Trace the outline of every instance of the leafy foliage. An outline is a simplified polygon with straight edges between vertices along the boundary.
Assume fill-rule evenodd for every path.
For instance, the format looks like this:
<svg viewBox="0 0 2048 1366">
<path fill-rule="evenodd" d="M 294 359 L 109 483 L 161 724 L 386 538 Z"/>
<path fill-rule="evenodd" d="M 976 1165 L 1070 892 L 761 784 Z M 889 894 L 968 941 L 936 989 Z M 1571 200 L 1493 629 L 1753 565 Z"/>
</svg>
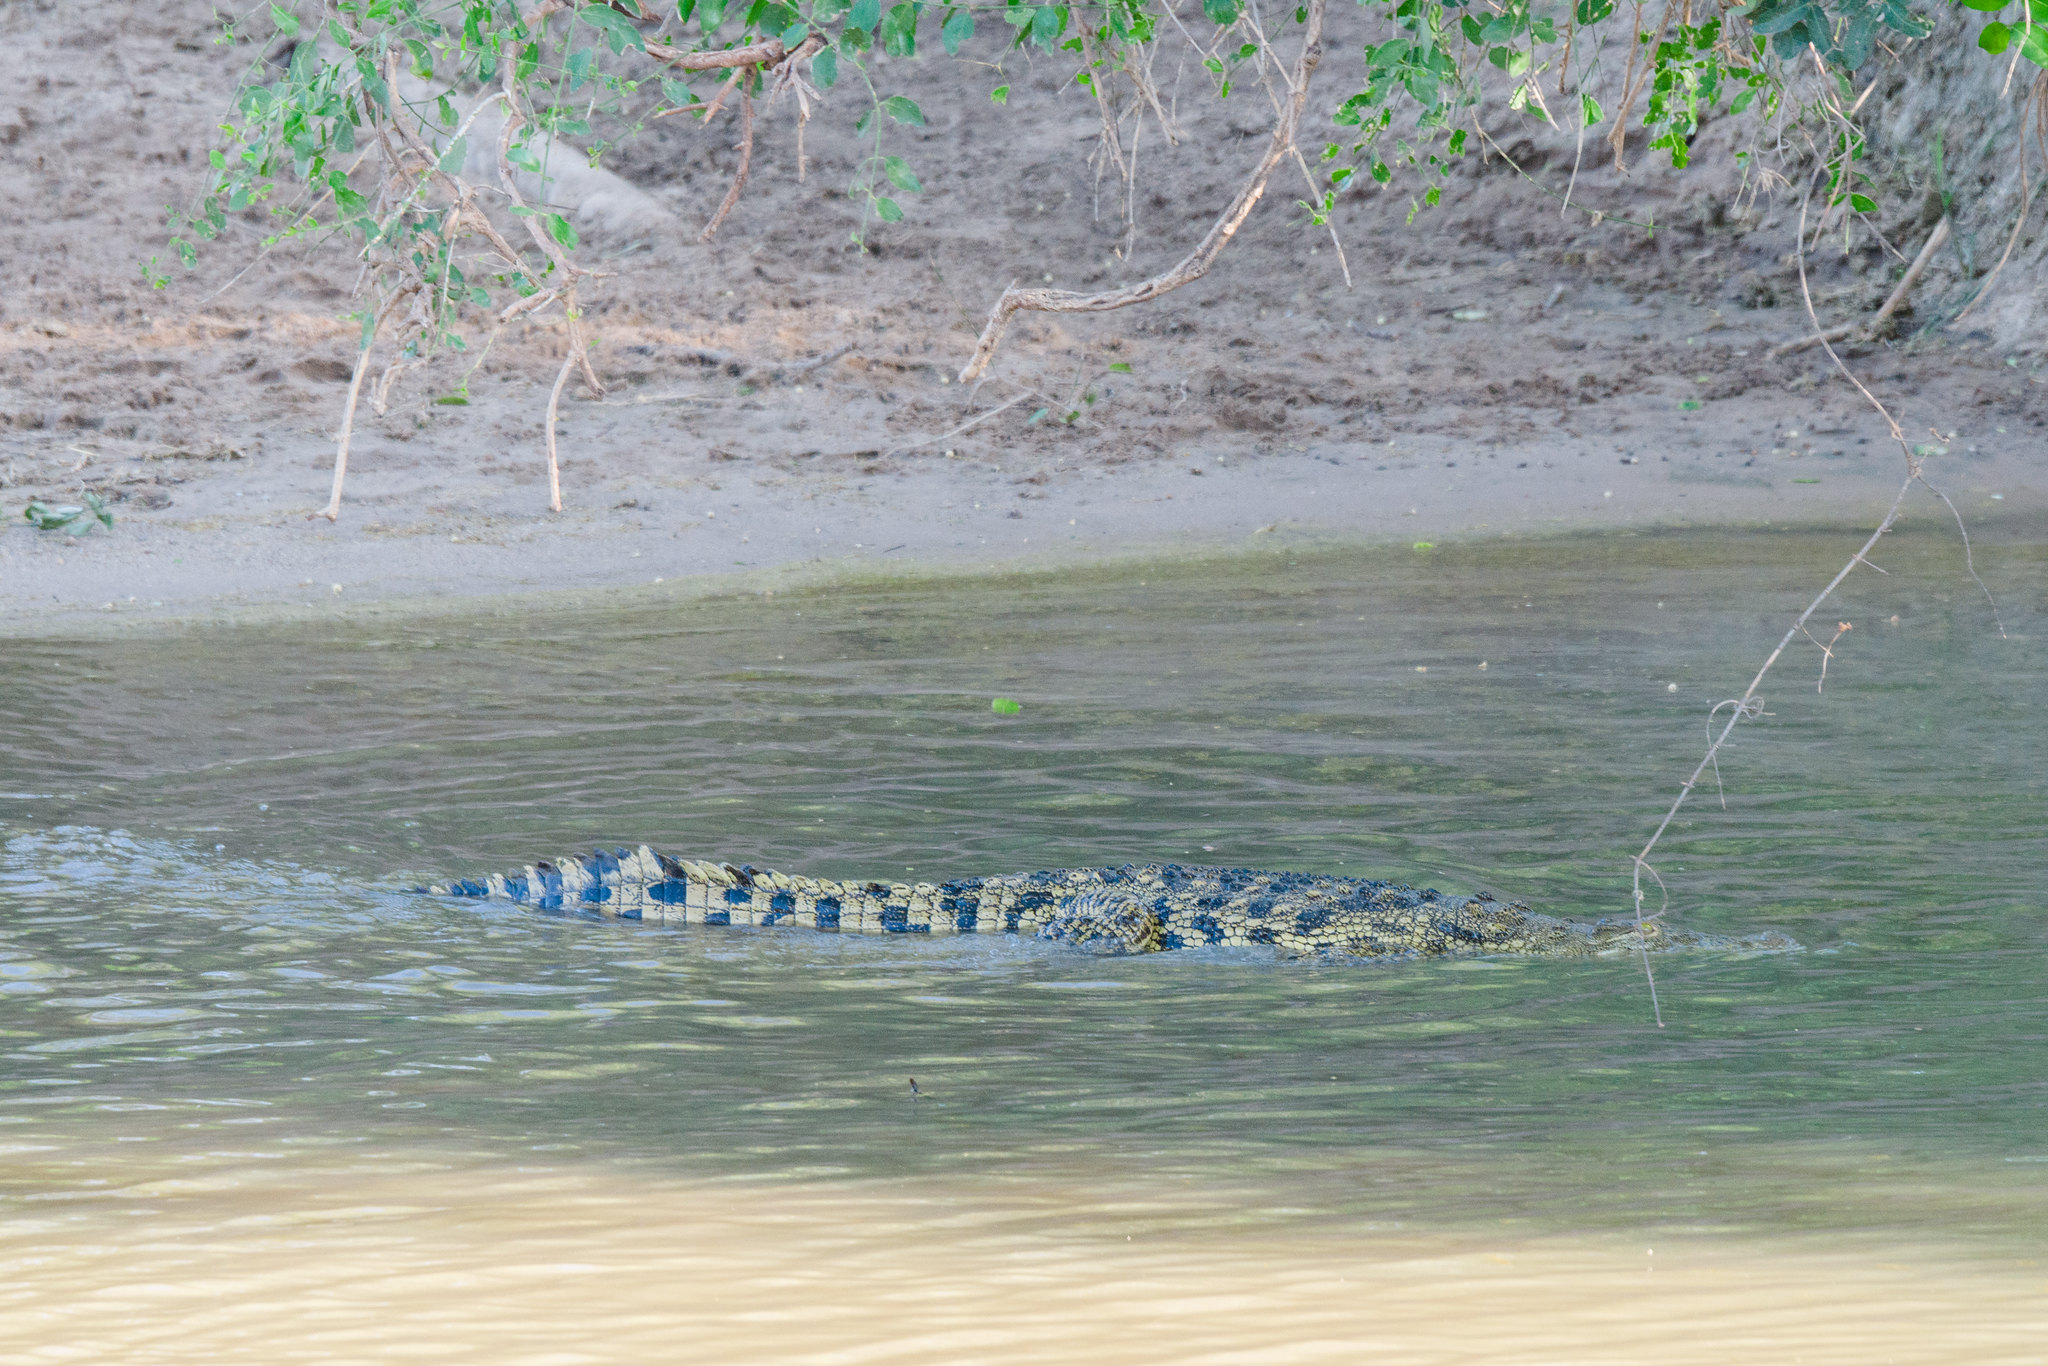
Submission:
<svg viewBox="0 0 2048 1366">
<path fill-rule="evenodd" d="M 358 314 L 366 351 L 386 339 L 394 352 L 371 396 L 380 406 L 394 374 L 440 347 L 463 348 L 464 319 L 487 309 L 497 324 L 558 308 L 588 384 L 599 385 L 580 350 L 578 284 L 598 273 L 577 263 L 578 229 L 545 200 L 551 161 L 574 154 L 596 164 L 619 141 L 673 116 L 706 124 L 740 107 L 749 142 L 755 103 L 791 99 L 801 121 L 828 90 L 856 88 L 855 130 L 868 142 L 850 185 L 865 214 L 853 237 L 901 219 L 926 179 L 899 140 L 927 126 L 911 94 L 876 87 L 933 51 L 1002 68 L 1009 54 L 1071 62 L 1072 80 L 1103 108 L 1106 150 L 1122 117 L 1170 119 L 1149 83 L 1150 57 L 1165 42 L 1190 44 L 1221 99 L 1251 80 L 1272 91 L 1279 51 L 1308 20 L 1310 0 L 1261 12 L 1243 0 L 982 0 L 536 0 L 275 0 L 226 26 L 222 41 L 259 40 L 269 55 L 252 69 L 209 157 L 212 181 L 195 205 L 172 218 L 172 249 L 186 265 L 237 216 L 260 211 L 272 222 L 265 244 L 313 235 L 348 244 L 371 283 Z M 1718 111 L 1786 112 L 1789 69 L 1804 62 L 1838 85 L 1896 41 L 1928 35 L 1932 26 L 1903 0 L 1501 0 L 1361 0 L 1381 39 L 1354 50 L 1308 214 L 1323 223 L 1343 193 L 1412 178 L 1416 211 L 1438 202 L 1453 165 L 1517 119 L 1584 133 L 1599 126 L 1619 159 L 1624 127 L 1647 129 L 1649 146 L 1682 168 L 1703 122 Z M 2048 0 L 1959 0 L 1988 16 L 1977 45 L 2048 66 Z M 1846 118 L 1820 117 L 1833 203 L 1868 211 L 1860 136 Z M 1603 37 L 1626 57 L 1620 97 L 1607 109 L 1587 85 Z"/>
</svg>

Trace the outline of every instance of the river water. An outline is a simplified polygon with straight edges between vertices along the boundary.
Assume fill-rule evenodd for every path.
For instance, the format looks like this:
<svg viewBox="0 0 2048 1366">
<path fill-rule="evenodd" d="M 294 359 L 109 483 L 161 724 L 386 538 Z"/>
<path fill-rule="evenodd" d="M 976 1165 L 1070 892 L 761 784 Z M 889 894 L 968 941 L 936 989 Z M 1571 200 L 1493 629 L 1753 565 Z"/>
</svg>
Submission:
<svg viewBox="0 0 2048 1366">
<path fill-rule="evenodd" d="M 1040 575 L 890 581 L 709 599 L 658 588 L 601 603 L 6 642 L 0 675 L 0 1360 L 336 1360 L 415 1354 L 493 1361 L 726 1360 L 1581 1360 L 2042 1360 L 2048 1336 L 2048 940 L 2041 614 L 2048 552 L 2018 545 L 1980 556 L 2011 637 L 2001 639 L 1951 540 L 1902 533 L 1827 614 L 1850 622 L 1818 690 L 1819 648 L 1795 648 L 1733 749 L 1659 850 L 1675 923 L 1716 932 L 1785 931 L 1801 952 L 1659 957 L 1660 1030 L 1637 961 L 1329 963 L 1215 949 L 1110 961 L 1031 942 L 665 928 L 407 896 L 407 885 L 619 841 L 818 874 L 907 880 L 1147 858 L 1297 868 L 1492 892 L 1572 917 L 1625 912 L 1628 859 L 1701 751 L 1708 708 L 1737 693 L 1794 612 L 1852 548 L 1836 538 L 1760 532 L 1408 550 L 1301 549 Z"/>
</svg>

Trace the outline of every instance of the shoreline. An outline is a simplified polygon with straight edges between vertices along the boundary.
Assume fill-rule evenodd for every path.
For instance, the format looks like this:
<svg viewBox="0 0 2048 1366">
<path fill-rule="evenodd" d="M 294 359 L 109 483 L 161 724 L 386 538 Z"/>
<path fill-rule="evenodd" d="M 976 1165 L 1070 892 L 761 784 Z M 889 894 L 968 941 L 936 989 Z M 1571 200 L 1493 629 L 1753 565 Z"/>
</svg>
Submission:
<svg viewBox="0 0 2048 1366">
<path fill-rule="evenodd" d="M 1899 461 L 1866 452 L 1784 453 L 1766 461 L 1712 456 L 1689 431 L 1667 440 L 1593 443 L 1553 437 L 1511 449 L 1451 438 L 1331 443 L 1267 452 L 1192 451 L 1181 457 L 1018 473 L 1019 461 L 934 457 L 850 477 L 747 463 L 707 485 L 632 489 L 632 480 L 568 482 L 562 515 L 518 509 L 542 501 L 539 487 L 487 487 L 449 460 L 438 473 L 459 483 L 414 521 L 395 525 L 372 475 L 336 525 L 274 507 L 311 493 L 303 460 L 201 465 L 179 501 L 252 512 L 196 518 L 118 510 L 116 527 L 74 538 L 11 520 L 0 534 L 0 636 L 96 635 L 167 626 L 462 612 L 509 600 L 542 603 L 658 586 L 690 597 L 916 577 L 1042 572 L 1277 548 L 1444 546 L 1576 536 L 1760 529 L 1868 533 L 1899 488 Z M 2048 473 L 2015 455 L 1967 452 L 1931 459 L 1930 479 L 1951 497 L 1979 548 L 2031 538 L 2048 506 Z M 1919 492 L 1909 498 L 1905 524 L 1954 527 L 1946 508 Z"/>
</svg>

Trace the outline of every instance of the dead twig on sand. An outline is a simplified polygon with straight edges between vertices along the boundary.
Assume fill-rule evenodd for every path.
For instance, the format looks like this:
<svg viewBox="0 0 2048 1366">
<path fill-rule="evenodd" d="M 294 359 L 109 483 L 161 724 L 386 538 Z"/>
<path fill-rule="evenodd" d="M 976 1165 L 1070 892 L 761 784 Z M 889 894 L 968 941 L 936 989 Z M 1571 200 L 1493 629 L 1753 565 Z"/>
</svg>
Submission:
<svg viewBox="0 0 2048 1366">
<path fill-rule="evenodd" d="M 1938 221 L 1920 252 L 1909 266 L 1896 287 L 1867 323 L 1848 323 L 1811 333 L 1773 348 L 1768 355 L 1772 359 L 1828 342 L 1847 340 L 1860 333 L 1867 338 L 1876 336 L 1890 317 L 1904 305 L 1908 296 L 1938 251 L 1947 241 L 1951 232 L 1951 220 L 1945 213 Z"/>
<path fill-rule="evenodd" d="M 1038 394 L 1036 389 L 1027 389 L 1000 405 L 977 415 L 945 432 L 925 437 L 891 448 L 886 454 L 899 454 L 957 436 L 1011 408 L 1025 399 Z"/>
<path fill-rule="evenodd" d="M 980 377 L 993 359 L 1011 317 L 1019 311 L 1069 313 L 1110 311 L 1157 298 L 1204 276 L 1264 194 L 1272 172 L 1292 151 L 1311 78 L 1322 56 L 1322 28 L 1327 0 L 1310 0 L 1305 9 L 1303 42 L 1266 150 L 1242 188 L 1194 249 L 1169 270 L 1123 289 L 1093 294 L 1051 289 L 1008 289 L 997 299 L 972 355 L 958 377 L 964 384 Z"/>
</svg>

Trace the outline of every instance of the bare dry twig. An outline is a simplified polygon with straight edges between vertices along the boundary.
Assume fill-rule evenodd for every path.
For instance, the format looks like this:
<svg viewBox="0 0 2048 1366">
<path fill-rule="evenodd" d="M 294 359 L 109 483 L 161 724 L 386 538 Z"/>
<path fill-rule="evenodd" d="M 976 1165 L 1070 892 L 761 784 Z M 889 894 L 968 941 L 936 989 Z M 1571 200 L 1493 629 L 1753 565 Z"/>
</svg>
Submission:
<svg viewBox="0 0 2048 1366">
<path fill-rule="evenodd" d="M 1951 220 L 1945 213 L 1938 221 L 1920 252 L 1909 266 L 1896 287 L 1868 323 L 1847 323 L 1806 335 L 1773 348 L 1768 355 L 1772 359 L 1827 342 L 1846 340 L 1860 333 L 1867 337 L 1876 336 L 1885 323 L 1905 302 L 1910 292 L 1951 233 Z"/>
<path fill-rule="evenodd" d="M 1818 344 L 1837 368 L 1883 418 L 1904 459 L 1907 473 L 1883 518 L 1860 547 L 1790 625 L 1740 697 L 1717 703 L 1709 717 L 1730 706 L 1732 713 L 1717 735 L 1712 735 L 1705 753 L 1679 790 L 1645 845 L 1633 858 L 1633 902 L 1639 946 L 1657 1025 L 1664 1026 L 1646 944 L 1644 915 L 1645 873 L 1662 888 L 1662 880 L 1647 860 L 1702 777 L 1711 767 L 1719 783 L 1717 759 L 1738 723 L 1764 715 L 1758 695 L 1762 683 L 1792 641 L 1807 630 L 1807 623 L 1859 564 L 1863 564 L 1880 539 L 1893 528 L 1914 485 L 1920 483 L 1950 508 L 1963 535 L 1968 570 L 1988 599 L 2001 639 L 2007 637 L 1988 589 L 1976 572 L 1966 530 L 1953 503 L 1924 477 L 1923 457 L 1911 446 L 1896 418 L 1845 364 L 1822 329 L 1812 299 L 1805 263 L 1806 227 L 1814 185 L 1826 168 L 1822 165 L 1809 181 L 1800 211 L 1798 262 L 1803 301 Z M 1823 648 L 1824 658 L 1832 658 L 1832 646 L 1851 626 L 1841 622 L 1834 638 Z"/>
<path fill-rule="evenodd" d="M 699 242 L 709 242 L 741 196 L 750 174 L 754 140 L 753 98 L 743 92 L 740 97 L 741 140 L 736 149 L 739 153 L 739 162 L 731 185 L 719 206 L 700 234 Z"/>
<path fill-rule="evenodd" d="M 1308 0 L 1302 45 L 1289 80 L 1289 89 L 1264 153 L 1247 181 L 1195 248 L 1169 270 L 1122 289 L 1092 294 L 1061 290 L 1008 288 L 996 301 L 973 354 L 958 376 L 964 384 L 980 377 L 993 359 L 1011 317 L 1019 311 L 1069 313 L 1110 311 L 1157 298 L 1204 276 L 1263 196 L 1272 172 L 1291 152 L 1311 79 L 1322 53 L 1321 34 L 1327 0 Z"/>
</svg>

